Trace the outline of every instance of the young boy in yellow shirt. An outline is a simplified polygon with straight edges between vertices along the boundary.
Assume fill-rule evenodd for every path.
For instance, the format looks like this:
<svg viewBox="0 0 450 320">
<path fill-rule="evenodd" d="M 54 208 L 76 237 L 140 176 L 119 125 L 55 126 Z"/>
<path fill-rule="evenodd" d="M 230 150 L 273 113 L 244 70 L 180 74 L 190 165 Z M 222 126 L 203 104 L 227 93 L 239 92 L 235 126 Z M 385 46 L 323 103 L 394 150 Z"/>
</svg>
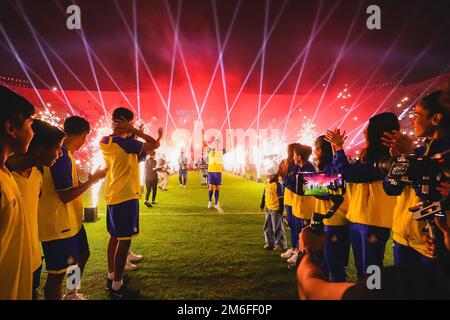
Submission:
<svg viewBox="0 0 450 320">
<path fill-rule="evenodd" d="M 6 160 L 14 153 L 26 153 L 34 132 L 31 127 L 33 121 L 31 117 L 34 113 L 34 107 L 25 99 L 6 87 L 0 85 L 0 244 L 0 300 L 28 300 L 32 298 L 32 280 L 33 266 L 30 257 L 32 251 L 26 216 L 25 205 L 17 184 L 12 175 L 5 165 Z"/>
</svg>

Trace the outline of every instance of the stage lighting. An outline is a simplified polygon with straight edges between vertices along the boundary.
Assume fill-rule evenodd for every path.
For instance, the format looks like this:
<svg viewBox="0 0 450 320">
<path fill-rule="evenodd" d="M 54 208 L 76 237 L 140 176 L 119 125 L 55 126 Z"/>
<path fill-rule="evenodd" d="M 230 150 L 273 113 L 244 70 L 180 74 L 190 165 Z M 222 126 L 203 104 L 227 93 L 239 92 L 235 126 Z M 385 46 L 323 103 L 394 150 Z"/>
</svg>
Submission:
<svg viewBox="0 0 450 320">
<path fill-rule="evenodd" d="M 57 91 L 57 87 L 53 87 L 52 89 L 53 91 Z"/>
</svg>

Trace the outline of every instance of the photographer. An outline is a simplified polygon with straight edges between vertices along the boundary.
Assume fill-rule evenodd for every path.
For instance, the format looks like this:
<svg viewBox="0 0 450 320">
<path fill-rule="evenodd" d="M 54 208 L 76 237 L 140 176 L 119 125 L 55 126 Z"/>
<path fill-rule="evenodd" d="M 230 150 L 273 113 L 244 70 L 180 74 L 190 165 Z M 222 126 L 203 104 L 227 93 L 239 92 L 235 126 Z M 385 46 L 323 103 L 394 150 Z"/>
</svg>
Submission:
<svg viewBox="0 0 450 320">
<path fill-rule="evenodd" d="M 441 195 L 437 189 L 439 182 L 430 180 L 430 193 L 425 195 L 422 191 L 422 181 L 413 181 L 412 185 L 406 185 L 400 182 L 385 180 L 384 185 L 385 192 L 390 195 L 400 195 L 394 213 L 393 231 L 394 235 L 394 265 L 399 265 L 415 263 L 431 262 L 433 257 L 427 250 L 426 244 L 423 240 L 422 232 L 427 222 L 413 220 L 409 208 L 415 206 L 420 201 L 436 201 L 441 199 Z M 442 91 L 436 91 L 426 96 L 415 108 L 414 117 L 411 122 L 416 137 L 426 138 L 425 145 L 414 149 L 411 138 L 396 131 L 391 133 L 385 132 L 382 139 L 385 146 L 389 147 L 391 156 L 407 155 L 412 154 L 419 156 L 431 157 L 450 148 L 450 138 L 449 134 L 450 122 L 449 110 L 443 102 L 444 95 Z M 449 159 L 448 153 L 444 158 Z"/>
<path fill-rule="evenodd" d="M 428 266 L 424 265 L 402 266 L 397 266 L 381 269 L 380 278 L 380 289 L 369 289 L 367 285 L 367 277 L 361 278 L 355 283 L 342 282 L 338 283 L 329 282 L 320 267 L 320 261 L 326 238 L 325 234 L 318 235 L 312 232 L 311 228 L 307 227 L 302 230 L 299 239 L 300 248 L 302 256 L 297 271 L 297 284 L 300 299 L 319 300 L 366 299 L 450 299 L 450 266 L 448 262 Z M 450 229 L 440 218 L 436 217 L 436 223 L 443 233 L 445 246 L 450 255 Z M 435 247 L 434 240 L 427 239 L 428 247 L 432 254 Z"/>
<path fill-rule="evenodd" d="M 381 171 L 374 167 L 375 163 L 384 158 L 389 156 L 389 149 L 382 144 L 381 138 L 386 131 L 398 130 L 400 126 L 397 116 L 392 113 L 381 113 L 370 118 L 367 129 L 365 131 L 366 144 L 361 154 L 361 159 L 353 163 L 349 163 L 343 148 L 346 137 L 345 132 L 341 134 L 339 129 L 332 132 L 327 130 L 326 139 L 332 144 L 335 151 L 333 165 L 346 181 L 352 183 L 351 200 L 348 210 L 347 217 L 349 221 L 350 239 L 353 251 L 358 279 L 366 273 L 368 267 L 372 265 L 383 266 L 385 246 L 390 236 L 390 230 L 392 226 L 392 209 L 395 205 L 396 198 L 387 196 L 383 190 L 382 182 L 385 176 Z"/>
<path fill-rule="evenodd" d="M 330 219 L 324 219 L 324 230 L 327 236 L 324 249 L 324 266 L 323 271 L 328 270 L 329 275 L 331 280 L 337 282 L 343 282 L 347 281 L 347 274 L 346 269 L 348 265 L 350 247 L 350 243 L 348 221 L 346 218 L 350 199 L 348 190 L 344 195 L 344 200 L 338 209 Z M 331 144 L 327 141 L 325 136 L 320 136 L 315 141 L 314 153 L 317 161 L 316 166 L 319 172 L 324 172 L 328 177 L 337 174 L 332 164 L 333 153 Z M 323 200 L 315 199 L 315 212 L 325 215 L 333 205 L 331 200 Z"/>
</svg>

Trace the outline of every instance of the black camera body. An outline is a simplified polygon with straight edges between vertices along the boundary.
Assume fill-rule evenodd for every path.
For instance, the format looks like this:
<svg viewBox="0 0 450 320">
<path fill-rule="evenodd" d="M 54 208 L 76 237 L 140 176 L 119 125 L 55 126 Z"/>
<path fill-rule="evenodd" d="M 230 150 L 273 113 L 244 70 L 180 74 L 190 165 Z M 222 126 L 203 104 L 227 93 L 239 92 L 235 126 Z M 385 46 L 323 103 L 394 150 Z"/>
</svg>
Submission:
<svg viewBox="0 0 450 320">
<path fill-rule="evenodd" d="M 441 183 L 449 180 L 449 164 L 443 156 L 449 152 L 449 150 L 439 153 L 431 157 L 414 155 L 394 157 L 383 159 L 374 165 L 386 174 L 390 182 L 394 184 L 401 183 L 414 184 L 420 186 L 422 195 L 424 200 L 408 210 L 412 213 L 412 219 L 419 221 L 426 221 L 429 231 L 430 237 L 435 240 L 437 246 L 436 257 L 444 253 L 442 238 L 442 234 L 435 224 L 434 219 L 436 217 L 446 218 L 445 211 L 449 209 L 448 197 L 445 197 L 439 200 L 430 197 L 430 186 L 436 186 Z"/>
<path fill-rule="evenodd" d="M 441 158 L 429 157 L 413 155 L 408 156 L 388 157 L 374 164 L 384 173 L 385 173 L 390 180 L 407 183 L 420 182 L 426 183 L 424 178 L 428 176 L 428 180 L 439 180 L 442 173 L 444 160 Z"/>
</svg>

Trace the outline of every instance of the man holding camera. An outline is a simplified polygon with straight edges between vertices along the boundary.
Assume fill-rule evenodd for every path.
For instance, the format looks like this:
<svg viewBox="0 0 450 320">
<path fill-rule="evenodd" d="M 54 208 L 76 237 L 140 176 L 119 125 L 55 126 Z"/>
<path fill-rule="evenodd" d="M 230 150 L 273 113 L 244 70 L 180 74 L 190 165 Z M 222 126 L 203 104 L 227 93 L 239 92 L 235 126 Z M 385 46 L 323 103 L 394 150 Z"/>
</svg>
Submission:
<svg viewBox="0 0 450 320">
<path fill-rule="evenodd" d="M 414 150 L 412 142 L 408 137 L 398 132 L 385 133 L 384 144 L 389 147 L 392 156 L 409 155 L 413 152 L 416 156 L 431 157 L 441 153 L 441 172 L 447 180 L 430 179 L 425 185 L 424 181 L 413 181 L 411 192 L 402 202 L 400 196 L 394 215 L 394 244 L 395 266 L 378 270 L 379 285 L 375 287 L 368 285 L 371 279 L 378 271 L 359 279 L 357 283 L 329 283 L 319 267 L 326 234 L 315 234 L 311 228 L 304 229 L 299 237 L 301 253 L 298 263 L 297 276 L 299 295 L 300 299 L 450 299 L 450 229 L 445 219 L 448 214 L 449 172 L 449 153 L 444 153 L 450 148 L 450 138 L 449 133 L 450 123 L 449 108 L 441 99 L 444 95 L 442 91 L 436 91 L 425 97 L 415 108 L 415 116 L 412 122 L 416 136 L 426 138 L 426 144 Z M 436 236 L 436 240 L 427 235 L 422 234 L 423 224 L 412 223 L 412 215 L 408 208 L 415 205 L 416 197 L 424 202 L 445 201 L 444 210 L 440 210 L 446 213 L 444 217 L 436 216 L 431 219 L 429 225 L 435 224 L 437 233 L 442 232 L 442 238 Z M 398 182 L 392 186 L 385 182 L 384 190 L 389 194 L 398 195 L 402 193 L 404 185 Z M 437 256 L 438 247 L 440 250 L 438 259 L 430 259 Z M 429 260 L 427 264 L 419 263 L 426 261 L 425 256 Z M 408 239 L 403 235 L 411 235 Z"/>
<path fill-rule="evenodd" d="M 303 229 L 299 237 L 299 241 L 301 256 L 297 271 L 297 279 L 299 299 L 319 300 L 362 299 L 450 299 L 450 266 L 448 259 L 441 262 L 429 265 L 421 264 L 409 266 L 395 266 L 382 269 L 379 275 L 380 287 L 371 289 L 368 285 L 368 279 L 371 275 L 366 276 L 360 279 L 356 283 L 344 282 L 330 282 L 320 267 L 320 263 L 323 252 L 326 234 L 315 234 L 310 227 Z M 435 222 L 444 235 L 444 243 L 448 255 L 450 255 L 450 228 L 444 223 L 444 219 L 436 217 Z M 435 254 L 435 242 L 426 235 L 425 239 L 430 256 Z"/>
<path fill-rule="evenodd" d="M 422 187 L 425 181 L 413 181 L 412 185 L 406 185 L 400 182 L 393 182 L 385 181 L 384 188 L 387 194 L 399 196 L 394 212 L 393 227 L 394 253 L 394 265 L 405 265 L 419 263 L 429 263 L 434 258 L 427 251 L 425 242 L 423 240 L 423 231 L 426 225 L 425 221 L 417 221 L 413 219 L 409 208 L 414 207 L 419 202 L 429 202 L 441 200 L 441 196 L 437 188 L 439 183 L 430 176 L 429 187 L 429 192 Z M 414 154 L 418 156 L 431 158 L 437 154 L 444 152 L 450 148 L 450 115 L 449 110 L 442 101 L 444 95 L 442 91 L 436 91 L 426 96 L 415 108 L 414 117 L 411 122 L 416 137 L 425 138 L 425 145 L 414 149 L 412 141 L 409 137 L 399 132 L 385 133 L 384 144 L 389 147 L 392 156 L 407 155 Z M 449 155 L 445 154 L 443 158 L 449 160 Z"/>
</svg>

